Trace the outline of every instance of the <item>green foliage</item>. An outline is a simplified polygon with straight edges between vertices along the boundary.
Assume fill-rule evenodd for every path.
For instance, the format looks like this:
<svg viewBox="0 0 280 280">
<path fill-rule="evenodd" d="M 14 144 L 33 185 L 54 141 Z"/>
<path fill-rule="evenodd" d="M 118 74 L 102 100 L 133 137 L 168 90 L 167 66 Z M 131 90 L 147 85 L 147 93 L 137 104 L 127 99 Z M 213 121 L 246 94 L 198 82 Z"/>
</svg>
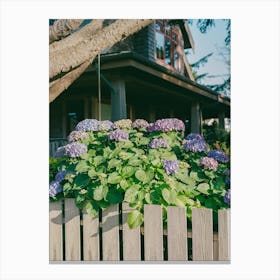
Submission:
<svg viewBox="0 0 280 280">
<path fill-rule="evenodd" d="M 144 204 L 155 204 L 162 205 L 165 221 L 167 206 L 172 205 L 186 208 L 187 217 L 191 219 L 191 207 L 207 207 L 215 210 L 228 207 L 224 202 L 224 197 L 227 187 L 224 181 L 225 177 L 224 173 L 229 164 L 220 163 L 217 171 L 203 169 L 199 164 L 199 159 L 207 154 L 203 153 L 186 152 L 182 146 L 183 138 L 182 133 L 177 131 L 148 133 L 144 131 L 140 132 L 132 128 L 127 130 L 130 140 L 118 142 L 108 140 L 108 132 L 88 132 L 90 140 L 80 140 L 88 146 L 88 152 L 79 158 L 72 158 L 50 159 L 50 180 L 54 180 L 56 174 L 60 169 L 69 172 L 61 183 L 64 191 L 54 199 L 75 197 L 77 207 L 86 209 L 87 213 L 93 216 L 98 214 L 99 209 L 105 209 L 113 204 L 126 202 L 135 209 L 128 216 L 127 222 L 130 228 L 134 228 L 142 224 L 143 218 Z M 179 161 L 179 168 L 175 174 L 168 175 L 163 166 L 163 159 Z M 151 140 L 159 137 L 164 138 L 168 143 L 170 147 L 153 149 L 148 146 Z"/>
</svg>

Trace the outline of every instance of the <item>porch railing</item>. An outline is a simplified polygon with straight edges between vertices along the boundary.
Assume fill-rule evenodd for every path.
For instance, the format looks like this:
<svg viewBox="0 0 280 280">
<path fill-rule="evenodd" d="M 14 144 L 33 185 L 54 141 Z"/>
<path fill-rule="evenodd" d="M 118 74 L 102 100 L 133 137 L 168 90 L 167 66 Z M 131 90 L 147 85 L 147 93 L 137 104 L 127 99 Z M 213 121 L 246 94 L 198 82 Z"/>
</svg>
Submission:
<svg viewBox="0 0 280 280">
<path fill-rule="evenodd" d="M 59 147 L 64 145 L 67 144 L 67 139 L 65 138 L 50 138 L 49 143 L 49 155 L 52 156 L 53 156 L 56 151 L 58 148 Z"/>
</svg>

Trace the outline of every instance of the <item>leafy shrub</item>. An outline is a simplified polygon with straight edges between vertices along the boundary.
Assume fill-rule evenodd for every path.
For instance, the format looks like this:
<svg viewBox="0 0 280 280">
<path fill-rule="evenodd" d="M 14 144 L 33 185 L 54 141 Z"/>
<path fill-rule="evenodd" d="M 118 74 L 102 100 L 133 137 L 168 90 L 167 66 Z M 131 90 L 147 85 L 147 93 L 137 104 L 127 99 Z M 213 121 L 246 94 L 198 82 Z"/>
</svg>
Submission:
<svg viewBox="0 0 280 280">
<path fill-rule="evenodd" d="M 128 202 L 135 210 L 129 214 L 127 222 L 132 229 L 143 223 L 143 212 L 144 204 L 157 204 L 163 206 L 164 221 L 166 221 L 167 206 L 172 205 L 186 208 L 187 217 L 191 220 L 191 207 L 204 207 L 211 208 L 215 211 L 221 208 L 228 208 L 230 204 L 229 161 L 228 155 L 221 151 L 211 151 L 209 146 L 200 134 L 190 134 L 184 139 L 184 123 L 177 119 L 161 119 L 152 124 L 139 119 L 134 122 L 130 120 L 121 120 L 114 123 L 109 121 L 85 120 L 78 124 L 75 131 L 68 136 L 69 144 L 59 148 L 54 158 L 50 158 L 50 200 L 54 201 L 64 198 L 75 198 L 76 204 L 80 209 L 84 208 L 93 216 L 97 215 L 99 209 L 105 209 L 112 204 Z"/>
</svg>

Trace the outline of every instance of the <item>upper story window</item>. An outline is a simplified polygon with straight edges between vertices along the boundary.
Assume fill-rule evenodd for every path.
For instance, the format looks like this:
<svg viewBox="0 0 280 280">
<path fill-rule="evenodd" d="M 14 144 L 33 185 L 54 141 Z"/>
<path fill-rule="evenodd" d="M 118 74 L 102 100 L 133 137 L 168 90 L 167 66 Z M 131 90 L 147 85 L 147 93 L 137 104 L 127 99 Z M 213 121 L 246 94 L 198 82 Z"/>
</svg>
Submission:
<svg viewBox="0 0 280 280">
<path fill-rule="evenodd" d="M 156 58 L 158 62 L 168 65 L 177 70 L 179 70 L 179 65 L 178 61 L 179 57 L 178 50 L 178 32 L 174 27 L 169 24 L 167 20 L 157 20 L 155 25 L 156 31 Z"/>
</svg>

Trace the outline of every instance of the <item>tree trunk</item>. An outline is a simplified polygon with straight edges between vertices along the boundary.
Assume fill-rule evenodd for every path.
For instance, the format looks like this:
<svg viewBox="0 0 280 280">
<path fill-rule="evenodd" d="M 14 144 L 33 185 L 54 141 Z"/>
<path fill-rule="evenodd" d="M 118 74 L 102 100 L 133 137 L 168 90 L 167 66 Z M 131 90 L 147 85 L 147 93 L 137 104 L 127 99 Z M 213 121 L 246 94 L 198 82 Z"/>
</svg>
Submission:
<svg viewBox="0 0 280 280">
<path fill-rule="evenodd" d="M 60 74 L 69 72 L 72 69 L 82 64 L 87 60 L 95 58 L 96 55 L 105 49 L 112 46 L 118 42 L 148 25 L 154 21 L 147 19 L 143 20 L 137 19 L 120 19 L 101 29 L 84 40 L 81 38 L 77 42 L 73 42 L 69 47 L 69 42 L 72 36 L 78 36 L 86 26 L 69 37 L 50 45 L 49 49 L 50 69 L 49 71 L 50 79 Z"/>
<path fill-rule="evenodd" d="M 55 41 L 59 40 L 64 37 L 65 37 L 70 34 L 73 30 L 77 29 L 83 21 L 83 19 L 58 19 L 60 20 L 56 20 L 53 25 L 49 27 L 49 44 L 50 44 Z"/>
</svg>

